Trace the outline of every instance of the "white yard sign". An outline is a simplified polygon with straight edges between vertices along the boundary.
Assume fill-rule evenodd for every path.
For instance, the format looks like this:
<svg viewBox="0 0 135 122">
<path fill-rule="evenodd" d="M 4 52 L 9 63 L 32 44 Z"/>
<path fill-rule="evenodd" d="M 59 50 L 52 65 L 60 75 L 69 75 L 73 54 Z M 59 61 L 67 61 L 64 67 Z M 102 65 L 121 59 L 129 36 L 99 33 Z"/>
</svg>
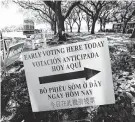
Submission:
<svg viewBox="0 0 135 122">
<path fill-rule="evenodd" d="M 70 108 L 83 107 L 97 105 L 111 104 L 115 103 L 115 102 L 112 77 L 110 60 L 107 39 L 103 38 L 92 40 L 89 41 L 81 42 L 65 45 L 39 50 L 28 52 L 23 53 L 23 57 L 26 76 L 28 87 L 31 102 L 32 106 L 33 112 L 54 110 Z"/>
</svg>

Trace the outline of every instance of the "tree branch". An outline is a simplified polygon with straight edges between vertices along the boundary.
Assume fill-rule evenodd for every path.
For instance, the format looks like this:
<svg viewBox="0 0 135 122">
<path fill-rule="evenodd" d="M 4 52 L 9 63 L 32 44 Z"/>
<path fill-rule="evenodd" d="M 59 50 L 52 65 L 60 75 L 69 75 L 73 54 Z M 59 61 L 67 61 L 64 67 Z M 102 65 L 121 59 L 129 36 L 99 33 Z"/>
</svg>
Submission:
<svg viewBox="0 0 135 122">
<path fill-rule="evenodd" d="M 50 21 L 39 12 L 41 11 L 38 11 L 39 15 L 41 18 L 49 23 L 50 23 L 53 21 L 49 18 L 51 21 Z"/>
<path fill-rule="evenodd" d="M 135 17 L 135 9 L 129 17 L 128 17 L 127 21 L 130 21 L 131 20 L 134 15 Z"/>
<path fill-rule="evenodd" d="M 74 2 L 69 8 L 64 18 L 65 19 L 68 17 L 71 12 L 73 8 L 79 4 L 80 4 L 80 1 L 76 2 Z"/>
<path fill-rule="evenodd" d="M 79 4 L 78 7 L 82 10 L 88 15 L 92 17 L 93 17 L 93 12 L 85 6 L 81 4 Z"/>
<path fill-rule="evenodd" d="M 56 12 L 55 9 L 55 3 L 51 1 L 48 1 L 44 0 L 46 1 L 42 1 L 55 12 Z"/>
<path fill-rule="evenodd" d="M 95 10 L 97 10 L 97 7 L 100 1 L 98 1 L 97 5 L 93 2 L 95 1 L 90 1 L 90 4 L 95 7 Z"/>
<path fill-rule="evenodd" d="M 30 9 L 42 12 L 44 14 L 46 14 L 43 10 L 38 8 L 34 6 L 33 7 L 31 3 L 30 2 L 30 1 L 25 2 L 23 1 L 17 1 L 19 0 L 15 1 L 13 0 L 13 2 L 17 4 L 23 8 L 26 9 Z M 36 3 L 32 4 L 34 5 L 35 4 L 36 6 Z"/>
</svg>

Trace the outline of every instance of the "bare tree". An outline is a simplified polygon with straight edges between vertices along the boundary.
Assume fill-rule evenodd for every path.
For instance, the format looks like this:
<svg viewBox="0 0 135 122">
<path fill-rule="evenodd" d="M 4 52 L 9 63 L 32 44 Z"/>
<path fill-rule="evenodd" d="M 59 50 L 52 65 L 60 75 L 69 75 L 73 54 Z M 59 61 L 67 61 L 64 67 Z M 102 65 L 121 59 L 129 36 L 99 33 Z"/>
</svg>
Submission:
<svg viewBox="0 0 135 122">
<path fill-rule="evenodd" d="M 83 19 L 86 21 L 88 33 L 90 31 L 91 25 L 91 17 L 88 15 L 86 13 L 84 17 L 83 15 Z"/>
<path fill-rule="evenodd" d="M 113 17 L 116 22 L 123 22 L 123 28 L 122 32 L 125 33 L 126 33 L 126 30 L 127 24 L 130 20 L 131 21 L 132 18 L 135 17 L 135 2 L 132 0 L 128 1 L 120 1 L 119 0 L 118 5 L 114 10 L 114 12 Z"/>
<path fill-rule="evenodd" d="M 117 10 L 116 12 L 114 8 L 113 10 L 112 15 L 112 19 L 111 17 L 112 21 L 113 21 L 118 23 L 119 21 L 119 17 L 116 16 L 118 12 Z"/>
<path fill-rule="evenodd" d="M 76 32 L 80 33 L 81 25 L 81 23 L 84 17 L 83 12 L 81 11 L 82 10 L 76 7 L 75 10 L 75 19 L 74 20 L 78 27 L 78 31 Z"/>
<path fill-rule="evenodd" d="M 100 15 L 102 11 L 101 11 L 106 5 L 111 4 L 116 1 L 87 1 L 89 0 L 86 1 L 82 4 L 80 4 L 78 5 L 80 9 L 81 9 L 87 14 L 91 17 L 92 21 L 92 25 L 91 34 L 94 34 L 95 26 L 97 19 L 98 21 L 99 15 Z"/>
<path fill-rule="evenodd" d="M 56 18 L 57 22 L 58 30 L 59 39 L 61 40 L 65 40 L 63 36 L 62 32 L 65 31 L 64 22 L 71 12 L 75 6 L 77 6 L 80 2 L 81 1 L 73 2 L 72 3 L 67 9 L 65 13 L 64 11 L 65 14 L 63 14 L 62 9 L 62 1 L 46 1 L 44 0 L 44 3 L 54 11 Z"/>
<path fill-rule="evenodd" d="M 48 16 L 50 17 L 48 17 L 43 13 L 39 11 L 38 10 L 38 14 L 37 18 L 38 16 L 46 22 L 48 22 L 51 26 L 51 30 L 55 32 L 53 33 L 56 34 L 57 33 L 56 26 L 56 18 L 54 13 L 49 7 L 48 10 Z"/>
<path fill-rule="evenodd" d="M 70 30 L 71 33 L 72 31 L 73 26 L 75 23 L 75 10 L 72 10 L 71 15 L 70 13 L 69 17 L 67 17 L 66 21 L 65 21 L 68 26 L 69 24 Z"/>
<path fill-rule="evenodd" d="M 105 27 L 107 23 L 111 21 L 112 13 L 113 8 L 112 5 L 107 5 L 101 10 L 101 14 L 99 16 L 100 27 L 100 31 L 105 31 Z"/>
<path fill-rule="evenodd" d="M 124 1 L 125 3 L 124 7 L 123 5 L 122 7 L 121 18 L 124 23 L 123 29 L 123 33 L 127 32 L 126 31 L 127 23 L 131 20 L 134 15 L 135 17 L 135 4 L 134 6 L 133 1 L 129 2 L 128 1 Z M 123 9 L 124 9 L 124 10 L 123 11 Z"/>
</svg>

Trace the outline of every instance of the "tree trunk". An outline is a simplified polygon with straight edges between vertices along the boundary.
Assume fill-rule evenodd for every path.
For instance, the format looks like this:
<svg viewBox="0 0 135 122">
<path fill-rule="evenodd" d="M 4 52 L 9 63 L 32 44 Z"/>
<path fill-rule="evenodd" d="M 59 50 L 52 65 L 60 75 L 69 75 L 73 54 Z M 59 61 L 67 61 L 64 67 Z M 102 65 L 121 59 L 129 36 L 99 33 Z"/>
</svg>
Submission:
<svg viewBox="0 0 135 122">
<path fill-rule="evenodd" d="M 89 33 L 90 30 L 89 21 L 87 21 L 87 27 Z"/>
<path fill-rule="evenodd" d="M 0 39 L 3 39 L 2 32 L 0 30 Z"/>
<path fill-rule="evenodd" d="M 79 24 L 78 26 L 78 33 L 80 33 L 80 30 L 81 26 Z"/>
<path fill-rule="evenodd" d="M 66 25 L 65 31 L 66 30 L 67 33 L 68 31 L 68 24 L 64 24 Z"/>
<path fill-rule="evenodd" d="M 77 32 L 80 33 L 81 23 L 80 21 L 79 24 L 76 20 L 76 26 L 77 24 L 78 28 Z"/>
<path fill-rule="evenodd" d="M 88 23 L 88 33 L 90 31 L 90 27 Z"/>
<path fill-rule="evenodd" d="M 51 30 L 54 31 L 54 23 L 52 22 L 50 23 L 51 27 Z"/>
<path fill-rule="evenodd" d="M 134 29 L 130 38 L 135 38 L 135 27 Z"/>
<path fill-rule="evenodd" d="M 127 21 L 124 22 L 122 33 L 124 33 L 122 34 L 126 33 L 126 31 Z"/>
<path fill-rule="evenodd" d="M 96 21 L 94 18 L 92 24 L 91 34 L 92 34 L 96 33 L 93 31 L 95 31 L 95 27 Z"/>
<path fill-rule="evenodd" d="M 65 31 L 64 24 L 64 17 L 62 16 L 58 16 L 57 18 L 57 22 L 58 26 L 57 24 L 58 28 L 58 34 L 62 35 L 62 32 Z"/>
<path fill-rule="evenodd" d="M 54 23 L 54 34 L 55 36 L 57 32 L 56 29 L 56 20 Z"/>
<path fill-rule="evenodd" d="M 65 41 L 65 37 L 63 35 L 64 31 L 65 33 L 64 22 L 64 17 L 58 17 L 57 21 L 58 27 L 58 31 L 59 41 Z"/>
<path fill-rule="evenodd" d="M 51 26 L 51 30 L 54 31 L 54 36 L 56 33 L 56 21 L 54 22 L 53 20 L 50 24 Z"/>
<path fill-rule="evenodd" d="M 103 25 L 103 31 L 105 31 L 106 24 L 104 22 Z"/>
<path fill-rule="evenodd" d="M 103 22 L 101 18 L 99 18 L 100 24 L 100 31 L 103 31 L 103 27 L 102 29 L 103 25 Z"/>
<path fill-rule="evenodd" d="M 62 3 L 58 2 L 56 4 L 57 9 L 56 7 L 56 14 L 55 12 L 57 21 L 58 33 L 59 41 L 65 41 L 65 37 L 63 36 L 63 32 L 65 32 L 64 22 L 65 20 L 64 16 L 62 15 L 61 8 L 61 4 Z"/>
<path fill-rule="evenodd" d="M 58 11 L 56 14 L 57 14 L 56 17 L 57 15 L 57 20 L 58 34 L 59 40 L 57 41 L 65 41 L 66 39 L 66 38 L 63 34 L 65 31 L 64 22 L 65 20 L 61 13 L 61 12 Z"/>
<path fill-rule="evenodd" d="M 72 32 L 72 26 L 70 24 L 70 32 Z"/>
<path fill-rule="evenodd" d="M 101 22 L 100 23 L 100 31 L 104 30 L 102 28 L 102 26 L 103 26 Z"/>
</svg>

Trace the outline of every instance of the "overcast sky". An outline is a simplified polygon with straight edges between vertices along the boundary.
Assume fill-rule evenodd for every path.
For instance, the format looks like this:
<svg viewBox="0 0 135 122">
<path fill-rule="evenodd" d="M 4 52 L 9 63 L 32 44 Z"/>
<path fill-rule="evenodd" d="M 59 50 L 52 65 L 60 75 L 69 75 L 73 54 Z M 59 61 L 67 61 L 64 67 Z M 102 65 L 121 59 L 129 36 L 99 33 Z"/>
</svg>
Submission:
<svg viewBox="0 0 135 122">
<path fill-rule="evenodd" d="M 14 4 L 10 4 L 7 9 L 5 6 L 1 6 L 0 4 L 0 28 L 2 28 L 6 26 L 17 25 L 23 24 L 23 15 L 19 12 L 18 11 L 18 6 Z"/>
<path fill-rule="evenodd" d="M 0 5 L 0 29 L 8 26 L 17 25 L 15 26 L 23 25 L 23 23 L 24 17 L 22 13 L 18 11 L 18 7 L 19 9 L 18 5 L 17 5 L 13 3 L 9 3 L 11 4 L 7 7 L 3 6 Z M 87 27 L 85 22 L 82 22 L 82 26 L 81 29 L 86 30 Z M 36 25 L 36 28 L 40 28 L 42 27 L 46 28 L 46 27 L 45 23 L 44 25 L 40 24 L 41 25 Z M 95 30 L 98 31 L 99 29 L 99 24 L 96 24 L 96 26 Z M 107 25 L 108 28 L 112 28 L 112 25 Z M 77 28 L 76 24 L 75 27 Z"/>
</svg>

